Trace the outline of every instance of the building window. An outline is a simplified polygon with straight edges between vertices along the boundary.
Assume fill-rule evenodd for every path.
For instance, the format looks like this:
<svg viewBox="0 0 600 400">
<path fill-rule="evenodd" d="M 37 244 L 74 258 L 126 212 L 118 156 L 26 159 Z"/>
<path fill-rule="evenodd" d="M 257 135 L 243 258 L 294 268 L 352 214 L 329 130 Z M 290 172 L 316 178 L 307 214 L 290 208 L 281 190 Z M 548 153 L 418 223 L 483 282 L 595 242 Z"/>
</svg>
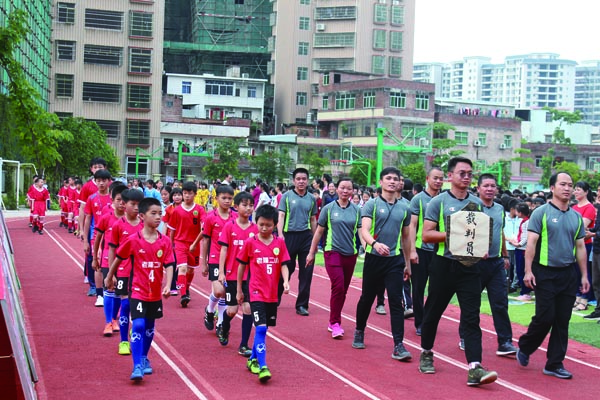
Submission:
<svg viewBox="0 0 600 400">
<path fill-rule="evenodd" d="M 182 94 L 191 94 L 192 84 L 192 82 L 190 81 L 182 81 Z"/>
<path fill-rule="evenodd" d="M 245 119 L 251 120 L 252 116 L 252 112 L 248 110 L 243 110 L 242 113 L 242 118 Z"/>
<path fill-rule="evenodd" d="M 150 121 L 144 120 L 126 120 L 127 130 L 127 144 L 132 145 L 149 145 L 150 139 Z"/>
<path fill-rule="evenodd" d="M 307 93 L 305 92 L 296 92 L 296 105 L 303 105 L 303 106 L 307 104 Z"/>
<path fill-rule="evenodd" d="M 374 108 L 376 104 L 376 95 L 375 91 L 367 91 L 363 93 L 363 108 Z"/>
<path fill-rule="evenodd" d="M 390 92 L 390 107 L 393 108 L 406 108 L 406 94 L 402 92 Z"/>
<path fill-rule="evenodd" d="M 381 75 L 385 74 L 385 56 L 374 55 L 373 57 L 372 55 L 372 73 L 374 74 Z"/>
<path fill-rule="evenodd" d="M 377 30 L 373 30 L 373 48 L 376 49 L 382 50 L 386 49 L 386 39 L 387 33 L 385 30 L 381 30 L 375 29 Z"/>
<path fill-rule="evenodd" d="M 309 45 L 309 43 L 307 42 L 299 42 L 298 49 L 298 55 L 308 55 Z"/>
<path fill-rule="evenodd" d="M 122 31 L 123 23 L 123 13 L 121 12 L 111 11 L 105 10 L 85 9 L 85 27 L 88 28 L 102 29 Z"/>
<path fill-rule="evenodd" d="M 314 35 L 314 42 L 313 44 L 315 48 L 321 48 L 325 47 L 329 48 L 336 47 L 348 47 L 352 48 L 355 44 L 355 33 L 351 32 L 343 32 L 341 33 L 318 33 Z"/>
<path fill-rule="evenodd" d="M 84 47 L 84 64 L 95 64 L 115 66 L 122 66 L 122 48 L 118 47 L 114 47 L 94 45 L 90 45 L 86 44 Z"/>
<path fill-rule="evenodd" d="M 304 81 L 308 79 L 308 68 L 306 67 L 298 67 L 297 70 L 297 80 L 302 81 Z"/>
<path fill-rule="evenodd" d="M 210 80 L 206 80 L 205 94 L 212 95 L 234 96 L 233 83 L 234 82 Z"/>
<path fill-rule="evenodd" d="M 302 30 L 309 30 L 310 28 L 310 18 L 308 17 L 300 17 L 299 20 L 299 29 Z"/>
<path fill-rule="evenodd" d="M 400 51 L 402 50 L 403 40 L 403 33 L 399 31 L 391 31 L 390 34 L 390 51 Z"/>
<path fill-rule="evenodd" d="M 128 156 L 126 160 L 127 166 L 126 164 L 127 176 L 130 177 L 147 177 L 148 169 L 148 159 L 139 157 L 132 156 Z"/>
<path fill-rule="evenodd" d="M 83 82 L 83 89 L 82 100 L 85 102 L 121 103 L 121 85 L 118 85 L 101 83 Z"/>
<path fill-rule="evenodd" d="M 71 118 L 73 117 L 73 113 L 71 112 L 55 112 L 55 113 L 58 117 L 60 121 L 62 121 L 67 118 Z"/>
<path fill-rule="evenodd" d="M 323 96 L 322 101 L 322 109 L 324 110 L 328 110 L 329 108 L 329 97 L 327 96 Z"/>
<path fill-rule="evenodd" d="M 253 86 L 248 86 L 247 95 L 248 98 L 256 98 L 257 96 L 257 87 Z"/>
<path fill-rule="evenodd" d="M 386 24 L 388 20 L 388 9 L 386 4 L 375 4 L 374 7 L 374 23 L 377 24 Z"/>
<path fill-rule="evenodd" d="M 356 6 L 338 6 L 336 7 L 317 7 L 315 11 L 315 20 L 323 20 L 356 19 Z"/>
<path fill-rule="evenodd" d="M 135 74 L 151 74 L 152 66 L 152 49 L 138 48 L 129 48 L 129 68 L 128 72 Z"/>
<path fill-rule="evenodd" d="M 479 145 L 483 147 L 487 146 L 487 134 L 485 133 L 478 133 L 478 137 Z"/>
<path fill-rule="evenodd" d="M 404 24 L 404 7 L 402 6 L 396 5 L 392 5 L 391 8 L 391 24 L 394 25 L 400 25 Z"/>
<path fill-rule="evenodd" d="M 389 60 L 389 75 L 392 76 L 401 76 L 402 70 L 402 58 L 400 57 L 390 57 Z"/>
<path fill-rule="evenodd" d="M 76 51 L 76 42 L 72 41 L 56 40 L 56 59 L 62 61 L 75 61 Z"/>
<path fill-rule="evenodd" d="M 542 156 L 535 156 L 535 167 L 540 168 L 542 167 Z"/>
<path fill-rule="evenodd" d="M 120 121 L 100 120 L 96 120 L 90 119 L 89 122 L 94 122 L 98 125 L 100 129 L 104 130 L 106 132 L 107 138 L 113 139 L 117 139 L 120 134 L 120 129 L 121 125 Z"/>
<path fill-rule="evenodd" d="M 354 94 L 337 94 L 335 100 L 335 109 L 338 110 L 346 110 L 355 109 L 355 99 L 356 95 Z"/>
<path fill-rule="evenodd" d="M 464 132 L 456 131 L 454 137 L 455 142 L 456 140 L 457 145 L 461 145 L 466 146 L 468 145 L 468 132 Z"/>
<path fill-rule="evenodd" d="M 324 75 L 323 73 L 323 85 L 326 86 L 330 84 L 330 75 L 329 73 L 325 73 Z"/>
<path fill-rule="evenodd" d="M 303 5 L 310 5 L 310 0 L 300 0 L 300 4 Z"/>
<path fill-rule="evenodd" d="M 129 36 L 140 38 L 146 38 L 151 39 L 153 34 L 153 13 L 144 12 L 136 11 L 130 11 L 129 18 Z"/>
<path fill-rule="evenodd" d="M 512 148 L 512 135 L 504 135 L 503 142 L 504 145 L 506 149 Z"/>
<path fill-rule="evenodd" d="M 55 89 L 56 97 L 65 98 L 73 98 L 74 88 L 74 75 L 70 75 L 56 74 L 55 77 Z"/>
<path fill-rule="evenodd" d="M 64 23 L 73 24 L 75 21 L 75 4 L 71 3 L 66 3 L 58 2 L 57 5 L 57 19 L 59 23 Z"/>
<path fill-rule="evenodd" d="M 127 108 L 130 109 L 142 110 L 146 110 L 150 111 L 151 105 L 151 85 L 132 84 L 128 84 L 127 103 Z"/>
<path fill-rule="evenodd" d="M 415 100 L 415 109 L 418 110 L 429 110 L 429 95 L 427 94 L 417 94 Z"/>
</svg>

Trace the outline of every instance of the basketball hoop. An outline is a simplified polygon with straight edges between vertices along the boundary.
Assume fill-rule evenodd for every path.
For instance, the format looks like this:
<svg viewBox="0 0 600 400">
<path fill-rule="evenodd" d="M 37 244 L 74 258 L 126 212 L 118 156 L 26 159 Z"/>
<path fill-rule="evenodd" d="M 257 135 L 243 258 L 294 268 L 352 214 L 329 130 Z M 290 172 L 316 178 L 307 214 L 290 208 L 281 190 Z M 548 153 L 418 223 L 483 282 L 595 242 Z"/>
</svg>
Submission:
<svg viewBox="0 0 600 400">
<path fill-rule="evenodd" d="M 341 168 L 345 167 L 347 165 L 348 161 L 349 160 L 336 159 L 334 160 L 330 160 L 331 170 L 332 177 L 333 176 L 337 177 L 340 175 L 344 172 Z"/>
</svg>

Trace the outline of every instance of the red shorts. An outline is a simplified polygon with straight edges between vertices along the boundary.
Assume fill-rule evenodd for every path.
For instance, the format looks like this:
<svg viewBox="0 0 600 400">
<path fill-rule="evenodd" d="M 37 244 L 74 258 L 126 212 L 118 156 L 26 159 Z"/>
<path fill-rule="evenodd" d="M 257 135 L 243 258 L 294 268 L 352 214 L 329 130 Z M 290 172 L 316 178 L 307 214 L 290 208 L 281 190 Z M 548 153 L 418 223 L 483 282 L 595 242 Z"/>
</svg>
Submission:
<svg viewBox="0 0 600 400">
<path fill-rule="evenodd" d="M 45 216 L 46 212 L 46 201 L 35 201 L 34 204 L 32 212 L 34 216 L 39 216 L 41 217 Z"/>
<path fill-rule="evenodd" d="M 79 204 L 78 202 L 68 201 L 67 204 L 67 209 L 69 213 L 75 213 L 75 212 L 76 207 L 78 209 Z"/>
<path fill-rule="evenodd" d="M 199 266 L 200 244 L 197 245 L 196 250 L 192 253 L 189 249 L 191 243 L 181 242 L 175 242 L 175 251 L 174 251 L 178 266 L 185 265 L 191 267 L 195 267 Z"/>
</svg>

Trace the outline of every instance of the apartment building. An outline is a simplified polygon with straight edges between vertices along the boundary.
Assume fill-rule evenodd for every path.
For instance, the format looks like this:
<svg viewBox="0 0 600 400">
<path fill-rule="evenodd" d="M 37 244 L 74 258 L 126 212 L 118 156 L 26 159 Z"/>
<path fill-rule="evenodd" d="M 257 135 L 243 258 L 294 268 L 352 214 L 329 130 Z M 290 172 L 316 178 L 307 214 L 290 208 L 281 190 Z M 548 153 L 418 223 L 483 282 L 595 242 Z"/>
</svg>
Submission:
<svg viewBox="0 0 600 400">
<path fill-rule="evenodd" d="M 105 0 L 100 3 L 80 0 L 62 1 L 53 1 L 53 47 L 50 110 L 63 117 L 69 116 L 80 117 L 96 122 L 107 134 L 109 144 L 114 147 L 121 162 L 122 173 L 132 177 L 136 171 L 136 152 L 147 154 L 160 146 L 160 121 L 164 9 L 164 0 Z M 158 169 L 158 161 L 138 157 L 138 174 L 145 178 Z"/>
<path fill-rule="evenodd" d="M 575 72 L 576 76 L 575 80 L 574 107 L 575 111 L 580 111 L 583 117 L 582 122 L 596 126 L 600 126 L 600 61 L 586 61 L 577 66 Z"/>
</svg>

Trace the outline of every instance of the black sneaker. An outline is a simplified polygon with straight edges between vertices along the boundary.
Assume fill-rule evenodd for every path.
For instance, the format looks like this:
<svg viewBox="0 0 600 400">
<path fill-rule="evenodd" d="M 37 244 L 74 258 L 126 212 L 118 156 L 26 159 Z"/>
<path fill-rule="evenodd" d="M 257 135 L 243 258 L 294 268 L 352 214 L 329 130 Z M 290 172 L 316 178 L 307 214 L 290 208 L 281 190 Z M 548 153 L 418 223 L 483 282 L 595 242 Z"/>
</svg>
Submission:
<svg viewBox="0 0 600 400">
<path fill-rule="evenodd" d="M 223 346 L 224 346 L 228 345 L 229 337 L 229 332 L 227 332 L 221 328 L 220 330 L 220 334 L 218 336 L 219 343 Z"/>
<path fill-rule="evenodd" d="M 476 367 L 468 370 L 468 376 L 467 385 L 471 386 L 475 386 L 483 384 L 488 384 L 496 381 L 497 377 L 497 373 L 494 371 L 488 371 L 484 369 L 480 364 Z"/>
<path fill-rule="evenodd" d="M 365 349 L 364 338 L 364 331 L 362 330 L 355 330 L 353 344 L 352 342 L 352 347 L 356 349 Z"/>
<path fill-rule="evenodd" d="M 498 346 L 498 348 L 496 352 L 496 355 L 501 356 L 505 356 L 512 355 L 516 354 L 517 350 L 517 349 L 511 342 L 507 342 Z"/>
<path fill-rule="evenodd" d="M 207 330 L 213 330 L 214 328 L 215 313 L 213 312 L 208 312 L 208 310 L 206 307 L 205 309 L 204 324 Z"/>
<path fill-rule="evenodd" d="M 180 300 L 180 305 L 181 303 L 182 308 L 187 308 L 187 306 L 190 301 L 191 300 L 189 295 L 187 294 L 185 295 L 183 295 Z"/>
<path fill-rule="evenodd" d="M 238 350 L 238 354 L 244 357 L 249 358 L 251 355 L 252 354 L 252 350 L 246 346 L 241 346 Z"/>
<path fill-rule="evenodd" d="M 32 230 L 33 233 L 36 233 L 38 231 L 38 227 L 37 225 L 33 225 Z"/>
<path fill-rule="evenodd" d="M 432 351 L 423 351 L 420 356 L 419 369 L 420 372 L 426 374 L 433 374 L 435 373 L 435 369 L 433 364 L 433 360 L 434 356 Z"/>
<path fill-rule="evenodd" d="M 596 319 L 600 318 L 600 310 L 594 310 L 593 312 L 583 317 L 585 319 Z"/>
<path fill-rule="evenodd" d="M 526 367 L 528 365 L 529 361 L 529 355 L 528 355 L 524 353 L 518 348 L 517 347 L 516 358 L 520 366 Z"/>
<path fill-rule="evenodd" d="M 217 325 L 216 330 L 215 332 L 217 337 L 219 338 L 221 336 L 222 332 L 222 327 L 221 325 Z"/>
<path fill-rule="evenodd" d="M 399 342 L 394 348 L 394 350 L 392 356 L 393 359 L 403 361 L 407 361 L 411 359 L 412 357 L 411 353 L 407 351 L 403 344 Z"/>
<path fill-rule="evenodd" d="M 464 351 L 465 350 L 465 346 L 464 339 L 461 338 L 459 342 L 459 346 L 458 344 L 460 350 Z"/>
<path fill-rule="evenodd" d="M 572 378 L 572 374 L 568 371 L 565 369 L 561 367 L 553 369 L 548 369 L 544 368 L 542 373 L 549 376 L 553 376 L 562 379 L 570 379 Z"/>
</svg>

